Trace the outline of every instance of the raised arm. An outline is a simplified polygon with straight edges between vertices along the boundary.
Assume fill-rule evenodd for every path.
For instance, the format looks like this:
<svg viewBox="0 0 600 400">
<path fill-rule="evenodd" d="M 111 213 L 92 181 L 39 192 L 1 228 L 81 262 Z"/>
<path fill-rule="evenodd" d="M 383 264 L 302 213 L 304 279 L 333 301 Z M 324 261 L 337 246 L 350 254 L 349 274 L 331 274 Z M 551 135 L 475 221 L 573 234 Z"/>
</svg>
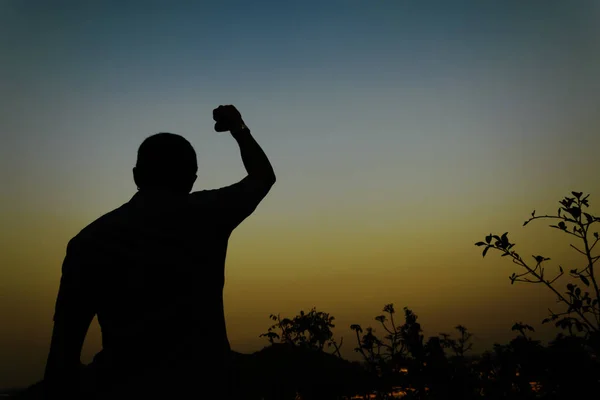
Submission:
<svg viewBox="0 0 600 400">
<path fill-rule="evenodd" d="M 260 146 L 251 134 L 250 130 L 244 125 L 244 127 L 231 132 L 239 146 L 242 160 L 248 176 L 251 180 L 260 182 L 269 187 L 275 183 L 276 179 L 274 171 L 266 155 Z"/>
<path fill-rule="evenodd" d="M 247 173 L 246 177 L 237 183 L 220 189 L 208 191 L 213 195 L 223 213 L 220 215 L 227 221 L 230 228 L 234 228 L 253 212 L 275 183 L 276 179 L 272 165 L 264 152 L 252 135 L 250 130 L 244 122 L 238 110 L 233 105 L 219 106 L 213 112 L 213 116 L 216 122 L 215 131 L 230 131 L 239 146 L 242 160 Z"/>
<path fill-rule="evenodd" d="M 265 153 L 256 141 L 251 134 L 249 129 L 243 120 L 238 110 L 231 105 L 217 107 L 213 112 L 213 116 L 216 122 L 214 130 L 221 131 L 229 130 L 239 145 L 242 159 L 249 177 L 253 180 L 258 180 L 270 185 L 274 183 L 276 179 L 273 169 Z"/>
</svg>

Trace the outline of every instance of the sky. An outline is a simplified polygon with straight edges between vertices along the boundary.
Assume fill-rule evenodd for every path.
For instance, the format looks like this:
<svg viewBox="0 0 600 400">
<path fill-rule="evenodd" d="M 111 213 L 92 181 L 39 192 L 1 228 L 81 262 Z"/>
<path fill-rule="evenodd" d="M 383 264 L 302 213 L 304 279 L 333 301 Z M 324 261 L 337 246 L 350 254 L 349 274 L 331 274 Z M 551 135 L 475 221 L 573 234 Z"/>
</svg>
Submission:
<svg viewBox="0 0 600 400">
<path fill-rule="evenodd" d="M 246 176 L 234 139 L 213 131 L 212 109 L 222 104 L 235 104 L 274 166 L 278 180 L 267 199 L 231 236 L 226 268 L 225 311 L 232 349 L 250 354 L 268 343 L 258 336 L 269 328 L 271 312 L 291 317 L 313 307 L 336 316 L 335 338 L 344 338 L 342 355 L 355 360 L 352 324 L 378 327 L 375 318 L 386 304 L 411 308 L 419 317 L 426 336 L 452 331 L 460 323 L 474 333 L 476 352 L 513 338 L 512 324 L 520 320 L 535 327 L 537 339 L 549 340 L 559 331 L 540 322 L 556 304 L 548 290 L 536 285 L 511 285 L 508 276 L 519 269 L 496 252 L 484 257 L 474 244 L 489 233 L 508 233 L 522 255 L 542 254 L 552 258 L 550 266 L 582 267 L 582 258 L 569 248 L 570 238 L 540 222 L 521 227 L 532 211 L 554 214 L 560 200 L 574 190 L 589 192 L 592 213 L 600 197 L 598 171 L 600 80 L 600 6 L 595 1 L 490 1 L 344 0 L 287 2 L 275 1 L 62 1 L 4 0 L 0 2 L 0 260 L 0 387 L 29 385 L 42 377 L 50 340 L 54 304 L 67 242 L 90 222 L 128 201 L 135 192 L 131 171 L 140 142 L 153 133 L 167 131 L 183 135 L 197 148 L 199 171 L 194 191 L 230 185 Z M 100 331 L 95 320 L 86 340 L 81 360 L 87 363 L 100 348 Z"/>
</svg>

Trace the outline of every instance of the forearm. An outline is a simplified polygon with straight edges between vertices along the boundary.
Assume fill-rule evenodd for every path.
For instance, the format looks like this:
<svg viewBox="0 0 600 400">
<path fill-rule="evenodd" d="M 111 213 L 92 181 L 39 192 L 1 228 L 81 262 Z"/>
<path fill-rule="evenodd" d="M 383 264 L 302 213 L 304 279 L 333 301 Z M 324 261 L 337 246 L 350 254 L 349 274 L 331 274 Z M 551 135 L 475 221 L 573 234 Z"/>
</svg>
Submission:
<svg viewBox="0 0 600 400">
<path fill-rule="evenodd" d="M 55 343 L 54 343 L 47 360 L 44 376 L 44 387 L 47 395 L 50 399 L 59 398 L 77 390 L 79 385 L 81 369 L 82 367 L 79 357 L 73 358 L 66 356 L 67 352 Z"/>
<path fill-rule="evenodd" d="M 54 328 L 48 357 L 45 370 L 44 379 L 58 383 L 70 380 L 77 375 L 81 367 L 80 354 L 83 343 L 81 339 L 82 334 L 69 334 L 69 330 L 56 323 Z"/>
<path fill-rule="evenodd" d="M 249 129 L 247 128 L 231 132 L 237 142 L 240 148 L 241 157 L 245 168 L 249 176 L 262 180 L 274 183 L 276 179 L 272 165 L 264 152 L 260 146 L 252 136 Z"/>
<path fill-rule="evenodd" d="M 69 275 L 63 273 L 61 280 L 54 317 L 54 323 L 44 379 L 57 389 L 64 384 L 70 382 L 77 378 L 82 365 L 80 359 L 81 352 L 87 332 L 95 314 L 92 308 L 83 296 L 65 283 Z"/>
</svg>

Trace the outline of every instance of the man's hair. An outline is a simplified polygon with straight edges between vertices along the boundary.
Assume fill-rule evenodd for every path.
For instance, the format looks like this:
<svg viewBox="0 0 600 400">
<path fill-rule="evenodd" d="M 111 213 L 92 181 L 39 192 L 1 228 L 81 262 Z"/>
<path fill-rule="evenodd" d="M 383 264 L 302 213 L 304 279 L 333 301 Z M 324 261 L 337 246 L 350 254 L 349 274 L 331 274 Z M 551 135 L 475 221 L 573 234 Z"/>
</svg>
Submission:
<svg viewBox="0 0 600 400">
<path fill-rule="evenodd" d="M 197 174 L 197 160 L 194 148 L 184 137 L 176 134 L 162 132 L 148 137 L 143 141 L 138 150 L 136 166 L 136 183 L 140 189 L 163 189 L 179 191 L 191 189 Z"/>
</svg>

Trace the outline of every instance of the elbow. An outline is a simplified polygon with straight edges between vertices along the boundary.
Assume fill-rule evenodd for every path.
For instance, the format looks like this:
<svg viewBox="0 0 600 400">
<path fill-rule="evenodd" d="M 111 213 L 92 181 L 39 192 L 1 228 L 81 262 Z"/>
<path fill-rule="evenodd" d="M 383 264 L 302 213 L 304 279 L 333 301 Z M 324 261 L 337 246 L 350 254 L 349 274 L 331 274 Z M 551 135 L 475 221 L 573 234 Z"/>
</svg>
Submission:
<svg viewBox="0 0 600 400">
<path fill-rule="evenodd" d="M 268 172 L 264 171 L 263 171 L 259 173 L 258 172 L 251 174 L 248 175 L 248 178 L 254 181 L 254 182 L 263 186 L 270 186 L 274 185 L 276 181 L 276 177 L 273 171 L 272 170 Z"/>
<path fill-rule="evenodd" d="M 274 185 L 276 181 L 276 177 L 274 172 L 272 168 L 271 168 L 263 174 L 262 178 L 265 183 L 269 184 L 269 186 L 270 186 Z"/>
</svg>

